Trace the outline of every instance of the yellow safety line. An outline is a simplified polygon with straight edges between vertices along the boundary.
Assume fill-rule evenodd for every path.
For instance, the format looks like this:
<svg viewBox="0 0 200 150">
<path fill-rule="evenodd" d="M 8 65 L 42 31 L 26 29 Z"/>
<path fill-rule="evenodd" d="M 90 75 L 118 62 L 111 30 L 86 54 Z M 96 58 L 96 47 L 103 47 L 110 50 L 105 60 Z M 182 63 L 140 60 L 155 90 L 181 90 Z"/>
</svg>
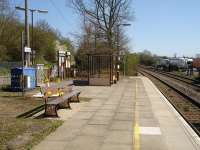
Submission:
<svg viewBox="0 0 200 150">
<path fill-rule="evenodd" d="M 136 123 L 134 127 L 134 142 L 135 140 L 134 145 L 134 150 L 140 150 L 140 129 L 138 124 Z"/>
<path fill-rule="evenodd" d="M 133 141 L 134 146 L 134 150 L 140 150 L 140 129 L 138 121 L 139 117 L 139 115 L 137 109 L 137 105 L 135 105 L 135 123 L 133 128 L 134 130 L 133 129 L 134 134 L 133 132 L 134 139 L 133 137 L 134 143 Z M 137 94 L 137 87 L 138 89 L 137 84 L 137 80 L 136 78 L 135 91 L 135 100 L 136 102 Z"/>
</svg>

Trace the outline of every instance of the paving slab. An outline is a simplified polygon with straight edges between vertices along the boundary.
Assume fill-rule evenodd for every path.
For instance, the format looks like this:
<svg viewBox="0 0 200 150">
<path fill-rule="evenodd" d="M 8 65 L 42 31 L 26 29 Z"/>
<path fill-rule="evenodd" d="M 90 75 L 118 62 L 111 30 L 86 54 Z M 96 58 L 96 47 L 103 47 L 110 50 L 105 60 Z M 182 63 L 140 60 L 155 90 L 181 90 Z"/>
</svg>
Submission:
<svg viewBox="0 0 200 150">
<path fill-rule="evenodd" d="M 107 126 L 105 125 L 87 125 L 83 127 L 79 134 L 80 135 L 94 136 L 98 136 L 102 137 L 106 135 L 105 134 L 107 131 Z"/>
<path fill-rule="evenodd" d="M 101 148 L 102 142 L 101 144 L 102 140 L 102 137 L 92 136 L 77 136 L 76 139 L 72 140 L 74 141 L 68 142 L 65 146 L 65 150 L 99 150 L 100 146 Z"/>
<path fill-rule="evenodd" d="M 113 121 L 110 127 L 111 130 L 122 130 L 131 131 L 129 132 L 133 131 L 133 122 L 131 121 Z"/>
<path fill-rule="evenodd" d="M 187 125 L 170 105 L 164 97 L 150 80 L 144 77 L 127 77 L 112 86 L 105 87 L 101 86 L 87 86 L 73 87 L 74 89 L 78 89 L 82 92 L 80 96 L 92 98 L 90 102 L 72 104 L 72 110 L 59 110 L 60 119 L 64 120 L 64 124 L 53 133 L 46 137 L 41 143 L 34 147 L 34 150 L 111 150 L 200 150 L 198 139 L 199 140 Z"/>
<path fill-rule="evenodd" d="M 103 117 L 105 118 L 95 118 L 89 121 L 88 124 L 91 125 L 109 125 L 111 121 L 111 118 Z"/>
<path fill-rule="evenodd" d="M 166 150 L 168 149 L 164 141 L 163 140 L 162 136 L 160 135 L 142 135 L 141 138 L 141 150 Z"/>
<path fill-rule="evenodd" d="M 133 137 L 132 132 L 123 130 L 111 130 L 107 135 L 104 141 L 104 143 L 108 143 L 121 144 L 132 145 L 133 143 Z"/>
<path fill-rule="evenodd" d="M 120 144 L 104 144 L 101 148 L 100 150 L 133 150 L 132 145 Z"/>
<path fill-rule="evenodd" d="M 123 121 L 133 121 L 134 117 L 134 115 L 126 112 L 120 112 L 116 113 L 116 115 L 114 116 L 114 120 Z"/>
<path fill-rule="evenodd" d="M 65 142 L 67 141 L 55 141 L 57 140 L 53 141 L 46 140 L 42 142 L 38 145 L 40 146 L 36 146 L 35 149 L 40 150 L 65 150 L 65 147 L 67 143 Z"/>
<path fill-rule="evenodd" d="M 97 111 L 95 115 L 98 116 L 105 116 L 106 118 L 106 116 L 110 117 L 108 116 L 113 117 L 115 114 L 115 112 L 111 111 L 98 111 L 98 113 Z"/>
<path fill-rule="evenodd" d="M 146 141 L 153 140 L 154 140 L 154 144 L 158 139 L 162 139 L 162 146 L 159 148 L 165 150 L 165 149 L 172 150 L 180 150 L 178 149 L 185 150 L 196 150 L 200 149 L 200 142 L 193 137 L 192 136 L 195 132 L 191 132 L 191 128 L 189 126 L 182 118 L 171 105 L 167 100 L 155 86 L 149 79 L 145 78 L 141 78 L 144 88 L 148 96 L 148 99 L 151 104 L 152 113 L 156 121 L 157 121 L 161 131 L 161 135 L 156 135 L 160 137 L 161 138 L 152 137 L 154 138 L 144 139 L 148 137 L 149 136 L 142 135 L 142 140 L 145 139 Z M 145 148 L 145 144 L 143 144 L 143 149 L 150 149 L 147 147 Z M 156 148 L 151 148 L 154 149 Z"/>
</svg>

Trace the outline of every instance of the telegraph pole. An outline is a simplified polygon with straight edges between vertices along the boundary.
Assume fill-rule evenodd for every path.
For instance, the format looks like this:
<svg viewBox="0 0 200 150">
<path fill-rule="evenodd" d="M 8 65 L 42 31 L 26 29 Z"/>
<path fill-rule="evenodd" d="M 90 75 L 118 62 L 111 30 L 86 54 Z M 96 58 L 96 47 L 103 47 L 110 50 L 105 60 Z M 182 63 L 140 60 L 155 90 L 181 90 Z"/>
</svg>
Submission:
<svg viewBox="0 0 200 150">
<path fill-rule="evenodd" d="M 33 18 L 34 12 L 38 11 L 36 12 L 41 13 L 48 13 L 48 11 L 47 10 L 31 9 L 28 8 L 28 0 L 25 0 L 25 7 L 16 6 L 16 9 L 21 10 L 25 12 L 25 38 L 24 47 L 26 47 L 30 48 L 30 40 L 29 25 L 29 16 L 28 12 L 31 11 L 32 19 L 32 42 L 31 46 L 33 50 Z M 31 64 L 31 50 L 27 51 L 29 52 L 24 52 L 24 61 L 26 62 L 24 62 L 26 67 L 30 66 Z"/>
<path fill-rule="evenodd" d="M 29 32 L 29 26 L 28 19 L 29 21 L 28 12 L 28 0 L 25 0 L 25 45 L 26 47 L 30 47 L 30 43 Z M 26 60 L 25 64 L 26 66 L 30 66 L 30 52 L 26 52 L 28 53 L 25 53 L 25 59 L 26 57 L 25 61 Z"/>
<path fill-rule="evenodd" d="M 33 30 L 33 25 L 34 19 L 33 21 L 34 17 L 33 19 L 34 15 L 34 12 L 37 10 L 33 9 L 30 9 L 31 15 L 32 24 L 31 22 L 32 26 L 31 24 L 32 30 L 32 34 L 31 32 L 32 39 L 31 46 L 33 50 L 34 47 L 33 40 L 34 42 L 33 37 L 33 32 L 34 28 Z"/>
<path fill-rule="evenodd" d="M 120 66 L 119 62 L 120 56 L 120 45 L 119 40 L 120 36 L 119 38 L 120 34 L 120 26 L 129 26 L 132 24 L 126 24 L 128 23 L 124 24 L 117 24 L 117 82 L 119 79 Z M 124 68 L 125 66 L 125 61 L 124 63 Z M 125 73 L 124 74 L 125 76 Z"/>
<path fill-rule="evenodd" d="M 28 12 L 28 0 L 25 0 L 25 36 L 26 34 L 25 41 L 25 46 L 30 47 L 29 33 L 29 26 L 28 19 L 29 21 Z"/>
<path fill-rule="evenodd" d="M 33 53 L 34 49 L 34 43 L 33 45 L 34 41 L 33 37 L 34 39 L 33 30 L 34 30 L 33 25 L 33 20 L 34 12 L 37 10 L 31 9 L 30 8 L 32 19 L 31 18 L 32 22 L 32 35 L 31 33 L 32 39 L 31 45 L 32 51 L 32 66 L 34 63 L 34 53 L 33 55 L 34 51 Z"/>
<path fill-rule="evenodd" d="M 21 37 L 21 51 L 22 65 L 22 69 L 23 71 L 24 69 L 24 53 L 25 55 L 24 50 L 24 33 L 22 30 Z M 21 84 L 22 92 L 22 96 L 24 96 L 24 72 L 22 71 L 22 74 L 21 79 L 22 77 Z"/>
<path fill-rule="evenodd" d="M 48 13 L 48 10 L 33 9 L 29 9 L 30 13 L 31 11 L 31 16 L 32 24 L 31 22 L 32 26 L 31 24 L 32 30 L 32 34 L 31 32 L 32 40 L 31 44 L 32 52 L 32 66 L 34 63 L 34 56 L 35 54 L 34 55 L 35 51 L 34 47 L 35 49 L 34 44 L 34 14 L 35 12 L 42 13 Z"/>
<path fill-rule="evenodd" d="M 25 24 L 24 29 L 25 33 L 24 40 L 24 50 L 26 46 L 27 47 L 30 47 L 29 31 L 28 14 L 28 9 L 29 11 L 28 6 L 28 0 L 25 0 L 25 6 L 24 8 L 17 6 L 16 5 L 16 9 L 17 9 L 21 10 L 25 12 L 24 15 L 25 13 Z M 26 67 L 29 66 L 30 66 L 30 52 L 25 52 L 25 49 L 24 51 L 24 62 Z"/>
</svg>

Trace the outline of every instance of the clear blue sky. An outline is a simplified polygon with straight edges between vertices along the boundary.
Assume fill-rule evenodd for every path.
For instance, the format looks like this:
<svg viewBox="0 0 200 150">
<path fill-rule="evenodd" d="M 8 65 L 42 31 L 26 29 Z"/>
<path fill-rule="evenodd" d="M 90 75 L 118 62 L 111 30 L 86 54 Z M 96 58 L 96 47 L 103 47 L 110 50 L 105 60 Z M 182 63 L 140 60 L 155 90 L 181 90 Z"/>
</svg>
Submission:
<svg viewBox="0 0 200 150">
<path fill-rule="evenodd" d="M 200 0 L 133 0 L 133 8 L 135 12 L 135 19 L 132 23 L 132 27 L 126 27 L 127 33 L 130 39 L 130 46 L 133 51 L 141 51 L 147 49 L 154 53 L 158 55 L 162 55 L 173 56 L 175 53 L 179 56 L 195 56 L 196 53 L 200 53 Z M 35 8 L 48 9 L 49 13 L 47 14 L 35 15 L 36 20 L 41 19 L 46 19 L 53 27 L 58 29 L 62 34 L 64 36 L 72 37 L 72 34 L 80 32 L 80 28 L 81 20 L 77 14 L 73 10 L 66 6 L 66 0 L 30 0 L 30 7 Z M 13 4 L 19 4 L 24 5 L 23 0 L 11 0 Z"/>
</svg>

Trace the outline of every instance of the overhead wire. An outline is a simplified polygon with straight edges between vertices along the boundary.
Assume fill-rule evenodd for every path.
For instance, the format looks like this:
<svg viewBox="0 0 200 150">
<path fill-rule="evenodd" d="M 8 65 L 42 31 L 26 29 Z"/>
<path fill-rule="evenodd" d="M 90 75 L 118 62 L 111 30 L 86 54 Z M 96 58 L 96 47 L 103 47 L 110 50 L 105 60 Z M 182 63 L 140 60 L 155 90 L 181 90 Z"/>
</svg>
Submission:
<svg viewBox="0 0 200 150">
<path fill-rule="evenodd" d="M 66 23 L 67 22 L 63 20 L 67 20 L 64 14 L 63 13 L 53 0 L 50 0 L 51 5 L 52 5 L 61 19 L 63 23 L 63 25 L 69 25 Z M 15 8 L 16 4 L 16 0 L 13 0 L 11 5 L 11 2 L 10 5 L 11 6 Z M 21 0 L 18 5 L 20 6 L 23 2 L 25 0 Z M 17 13 L 16 12 L 16 10 L 17 9 L 13 10 L 13 14 Z M 38 17 L 37 15 L 37 19 L 38 21 Z"/>
<path fill-rule="evenodd" d="M 15 7 L 18 5 L 20 6 L 20 4 L 21 6 L 24 1 L 22 0 L 18 2 L 20 3 L 17 4 L 15 0 L 12 1 L 14 2 L 10 3 L 11 2 L 8 3 L 10 8 L 14 9 L 11 11 L 12 15 L 15 15 L 17 11 L 17 9 Z"/>
<path fill-rule="evenodd" d="M 57 7 L 57 6 L 53 0 L 50 0 L 50 2 L 55 9 L 59 15 L 63 22 L 64 23 L 67 25 L 68 24 L 64 21 L 62 20 L 67 20 L 65 17 L 65 16 L 62 11 L 61 11 L 59 7 Z"/>
<path fill-rule="evenodd" d="M 19 6 L 23 4 L 24 0 L 20 0 L 17 4 L 16 0 L 14 0 L 8 3 L 11 8 L 16 8 L 14 7 Z"/>
</svg>

